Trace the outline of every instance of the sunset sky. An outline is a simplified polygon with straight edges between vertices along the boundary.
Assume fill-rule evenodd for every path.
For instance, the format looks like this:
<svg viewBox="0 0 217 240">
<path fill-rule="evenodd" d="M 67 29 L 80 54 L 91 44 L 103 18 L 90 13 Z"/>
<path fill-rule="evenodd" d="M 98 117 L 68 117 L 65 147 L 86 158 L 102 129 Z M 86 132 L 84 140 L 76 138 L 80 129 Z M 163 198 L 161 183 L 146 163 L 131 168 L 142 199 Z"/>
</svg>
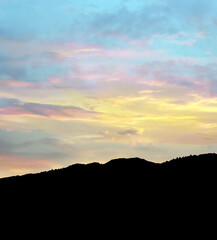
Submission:
<svg viewBox="0 0 217 240">
<path fill-rule="evenodd" d="M 212 0 L 67 0 L 0 0 L 0 177 L 36 172 L 64 167 L 75 163 L 104 162 L 121 157 L 139 157 L 156 162 L 160 162 L 183 156 L 217 151 L 217 1 Z"/>
</svg>

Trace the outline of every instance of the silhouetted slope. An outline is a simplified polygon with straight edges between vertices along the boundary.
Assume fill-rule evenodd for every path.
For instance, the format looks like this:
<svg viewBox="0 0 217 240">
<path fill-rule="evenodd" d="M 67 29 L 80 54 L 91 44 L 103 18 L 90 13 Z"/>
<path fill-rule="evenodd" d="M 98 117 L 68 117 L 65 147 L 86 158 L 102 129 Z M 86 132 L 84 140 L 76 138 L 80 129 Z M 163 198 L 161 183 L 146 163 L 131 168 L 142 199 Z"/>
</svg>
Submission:
<svg viewBox="0 0 217 240">
<path fill-rule="evenodd" d="M 66 224 L 70 230 L 75 229 L 74 224 L 83 228 L 81 232 L 90 233 L 86 230 L 89 225 L 94 233 L 104 228 L 103 237 L 111 232 L 114 237 L 117 231 L 112 228 L 115 222 L 117 229 L 122 225 L 124 234 L 128 235 L 128 231 L 133 225 L 135 230 L 134 234 L 140 229 L 140 235 L 145 233 L 144 238 L 149 230 L 151 229 L 150 235 L 158 232 L 162 236 L 162 228 L 167 234 L 171 233 L 171 229 L 178 228 L 177 232 L 175 236 L 185 229 L 184 225 L 188 222 L 190 227 L 196 222 L 201 222 L 201 219 L 207 219 L 209 214 L 213 212 L 216 207 L 216 186 L 217 154 L 204 154 L 197 156 L 191 156 L 174 159 L 170 161 L 159 164 L 150 162 L 139 158 L 121 159 L 112 160 L 104 164 L 97 163 L 83 164 L 75 164 L 65 168 L 34 174 L 0 179 L 1 202 L 6 200 L 0 205 L 7 210 L 12 208 L 15 212 L 19 210 L 19 217 L 29 213 L 30 216 L 26 218 L 30 225 L 34 227 L 33 233 L 38 230 L 38 224 L 42 222 L 47 229 L 47 223 L 51 222 L 53 226 L 58 223 L 55 229 L 50 230 L 55 233 L 56 229 L 60 226 L 63 233 L 66 229 Z M 32 221 L 37 223 L 33 226 Z"/>
<path fill-rule="evenodd" d="M 202 154 L 200 155 L 196 155 L 179 158 L 171 160 L 172 161 L 165 162 L 161 164 L 162 172 L 166 172 L 171 176 L 172 176 L 178 180 L 184 179 L 188 180 L 192 179 L 196 179 L 201 181 L 205 181 L 216 177 L 217 169 L 217 155 L 215 154 Z"/>
<path fill-rule="evenodd" d="M 147 168 L 148 168 L 156 165 L 157 164 L 140 158 L 121 158 L 117 159 L 111 160 L 103 165 L 107 168 L 118 169 L 120 170 L 124 168 L 132 169 L 140 169 L 138 168 L 142 167 L 144 171 L 146 167 Z"/>
<path fill-rule="evenodd" d="M 160 163 L 156 163 L 148 161 L 143 159 L 137 158 L 125 158 L 115 159 L 108 162 L 104 164 L 97 163 L 81 164 L 74 164 L 65 168 L 47 171 L 39 173 L 33 174 L 28 174 L 21 176 L 17 176 L 4 178 L 0 179 L 0 184 L 19 183 L 29 182 L 34 181 L 39 181 L 39 183 L 42 179 L 44 183 L 50 179 L 59 181 L 64 180 L 74 179 L 86 181 L 86 180 L 90 181 L 99 176 L 103 178 L 107 177 L 112 176 L 120 177 L 125 176 L 125 178 L 132 176 L 136 177 L 139 174 L 150 177 L 153 174 L 159 174 L 159 178 L 166 174 L 170 176 L 187 174 L 192 176 L 197 176 L 210 173 L 215 173 L 217 169 L 217 154 L 214 153 L 210 154 L 205 154 L 189 156 L 174 159 L 166 162 Z"/>
<path fill-rule="evenodd" d="M 132 158 L 130 159 L 118 159 L 112 160 L 104 164 L 95 163 L 85 164 L 75 164 L 65 168 L 54 170 L 49 171 L 36 174 L 30 174 L 0 179 L 0 186 L 15 187 L 33 189 L 31 188 L 36 187 L 41 190 L 46 189 L 58 191 L 67 191 L 67 189 L 71 188 L 76 191 L 81 191 L 82 188 L 85 191 L 90 191 L 98 190 L 103 191 L 109 188 L 117 188 L 117 186 L 121 184 L 122 188 L 127 187 L 136 182 L 138 185 L 142 184 L 144 180 L 150 177 L 150 171 L 156 167 L 156 163 L 149 162 L 145 160 L 137 158 Z"/>
<path fill-rule="evenodd" d="M 194 183 L 197 188 L 197 183 L 210 184 L 216 180 L 217 160 L 217 154 L 203 154 L 196 156 L 191 156 L 174 159 L 170 161 L 159 164 L 147 161 L 139 158 L 119 159 L 112 160 L 104 164 L 97 163 L 83 164 L 75 164 L 62 169 L 53 170 L 36 174 L 29 174 L 22 176 L 18 176 L 0 179 L 0 186 L 3 190 L 4 187 L 11 188 L 28 189 L 29 192 L 36 188 L 39 191 L 46 190 L 58 192 L 59 191 L 63 192 L 73 188 L 73 191 L 99 191 L 104 192 L 111 188 L 114 190 L 129 190 L 133 191 L 144 188 L 149 189 L 156 189 L 156 191 L 169 190 L 176 185 L 176 187 L 183 185 L 186 189 Z"/>
<path fill-rule="evenodd" d="M 210 154 L 192 155 L 174 159 L 173 160 L 162 163 L 162 165 L 167 166 L 165 165 L 175 168 L 180 168 L 184 169 L 185 168 L 186 170 L 191 169 L 191 170 L 195 168 L 198 169 L 202 169 L 207 168 L 205 169 L 210 169 L 217 166 L 217 154 L 213 153 L 208 153 Z"/>
</svg>

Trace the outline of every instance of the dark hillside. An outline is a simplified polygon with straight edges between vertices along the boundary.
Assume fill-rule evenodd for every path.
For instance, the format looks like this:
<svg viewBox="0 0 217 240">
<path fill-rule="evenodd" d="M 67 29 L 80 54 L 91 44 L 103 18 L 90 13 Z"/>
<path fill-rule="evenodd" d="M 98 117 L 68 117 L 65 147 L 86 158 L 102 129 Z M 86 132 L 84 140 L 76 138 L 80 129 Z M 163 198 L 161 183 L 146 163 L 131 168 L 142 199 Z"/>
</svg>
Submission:
<svg viewBox="0 0 217 240">
<path fill-rule="evenodd" d="M 148 161 L 140 158 L 120 159 L 112 160 L 104 164 L 97 163 L 83 164 L 75 164 L 62 169 L 53 170 L 36 174 L 30 174 L 0 179 L 0 187 L 2 190 L 7 189 L 11 189 L 11 191 L 28 189 L 29 192 L 37 190 L 38 192 L 48 190 L 46 191 L 58 193 L 58 191 L 65 194 L 70 189 L 84 193 L 92 191 L 99 192 L 117 191 L 134 191 L 139 190 L 151 191 L 156 190 L 154 192 L 171 191 L 172 186 L 174 192 L 178 191 L 176 187 L 178 186 L 187 189 L 193 184 L 195 189 L 202 187 L 201 183 L 205 186 L 206 184 L 213 185 L 216 179 L 217 163 L 217 154 L 205 154 L 201 155 L 189 156 L 175 159 L 159 164 Z"/>
<path fill-rule="evenodd" d="M 62 233 L 66 228 L 75 230 L 75 226 L 82 227 L 82 232 L 90 234 L 84 230 L 89 226 L 92 231 L 99 233 L 98 229 L 104 229 L 103 235 L 111 232 L 115 235 L 115 231 L 112 226 L 115 222 L 117 229 L 122 225 L 126 236 L 128 231 L 132 226 L 146 232 L 150 230 L 151 234 L 156 233 L 161 235 L 163 233 L 157 231 L 156 225 L 168 233 L 172 233 L 170 229 L 179 228 L 181 232 L 186 229 L 182 226 L 187 222 L 194 225 L 193 221 L 199 223 L 215 212 L 216 208 L 216 202 L 217 154 L 203 154 L 205 155 L 183 157 L 159 164 L 153 163 L 139 158 L 121 159 L 112 160 L 104 164 L 95 163 L 85 164 L 75 164 L 62 169 L 53 170 L 36 174 L 30 174 L 0 179 L 1 203 L 4 210 L 9 211 L 18 212 L 19 217 L 25 214 L 28 224 L 35 229 L 37 225 L 43 223 L 46 229 L 48 223 L 52 223 L 53 227 L 57 223 L 57 230 L 61 225 Z M 86 227 L 83 230 L 84 222 Z M 34 221 L 36 225 L 31 225 Z M 56 230 L 52 228 L 52 233 Z M 214 219 L 213 216 L 209 219 Z"/>
</svg>

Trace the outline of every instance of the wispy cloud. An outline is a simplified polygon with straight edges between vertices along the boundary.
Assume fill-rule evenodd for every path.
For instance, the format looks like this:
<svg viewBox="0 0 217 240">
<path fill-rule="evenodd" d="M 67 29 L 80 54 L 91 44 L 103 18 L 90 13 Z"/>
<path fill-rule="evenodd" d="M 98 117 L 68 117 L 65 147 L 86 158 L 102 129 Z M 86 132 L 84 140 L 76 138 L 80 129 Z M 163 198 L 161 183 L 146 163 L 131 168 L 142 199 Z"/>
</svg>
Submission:
<svg viewBox="0 0 217 240">
<path fill-rule="evenodd" d="M 63 106 L 57 105 L 45 104 L 26 102 L 22 102 L 16 99 L 0 99 L 0 103 L 2 103 L 0 106 L 0 114 L 5 115 L 29 115 L 47 117 L 52 117 L 56 118 L 61 117 L 64 119 L 77 118 L 81 118 L 85 119 L 85 118 L 93 116 L 98 114 L 96 112 L 92 111 L 85 110 L 77 107 L 69 106 Z"/>
</svg>

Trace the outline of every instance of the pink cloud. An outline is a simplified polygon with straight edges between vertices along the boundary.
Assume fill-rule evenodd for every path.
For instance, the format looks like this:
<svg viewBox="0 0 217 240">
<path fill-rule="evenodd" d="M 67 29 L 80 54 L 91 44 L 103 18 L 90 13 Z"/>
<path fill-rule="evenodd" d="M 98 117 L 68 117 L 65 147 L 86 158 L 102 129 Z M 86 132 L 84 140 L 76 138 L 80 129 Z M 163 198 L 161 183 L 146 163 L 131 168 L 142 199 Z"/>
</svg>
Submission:
<svg viewBox="0 0 217 240">
<path fill-rule="evenodd" d="M 3 81 L 3 85 L 8 87 L 12 87 L 17 88 L 15 87 L 20 88 L 31 88 L 35 87 L 36 83 L 29 82 L 23 81 L 18 81 L 8 80 L 6 81 L 7 80 Z"/>
<path fill-rule="evenodd" d="M 17 106 L 11 106 L 7 107 L 1 107 L 0 110 L 0 114 L 5 115 L 24 115 L 29 113 L 23 109 L 21 108 L 23 107 Z"/>
<path fill-rule="evenodd" d="M 53 84 L 61 84 L 62 82 L 62 80 L 60 78 L 56 77 L 51 77 L 48 79 L 48 83 L 49 82 Z"/>
<path fill-rule="evenodd" d="M 202 96 L 214 95 L 217 91 L 215 77 L 215 67 L 206 65 L 207 66 L 201 66 L 195 62 L 195 64 L 191 64 L 185 59 L 178 59 L 178 60 L 163 62 L 154 62 L 151 64 L 145 64 L 141 65 L 136 68 L 135 73 L 134 81 L 135 81 L 148 87 L 154 87 L 154 89 L 163 89 L 167 91 L 172 88 L 176 88 L 180 92 L 185 90 L 186 94 L 198 94 Z"/>
<path fill-rule="evenodd" d="M 82 80 L 90 80 L 99 79 L 103 79 L 107 78 L 107 76 L 102 74 L 90 74 L 86 75 L 79 75 L 74 77 Z"/>
</svg>

